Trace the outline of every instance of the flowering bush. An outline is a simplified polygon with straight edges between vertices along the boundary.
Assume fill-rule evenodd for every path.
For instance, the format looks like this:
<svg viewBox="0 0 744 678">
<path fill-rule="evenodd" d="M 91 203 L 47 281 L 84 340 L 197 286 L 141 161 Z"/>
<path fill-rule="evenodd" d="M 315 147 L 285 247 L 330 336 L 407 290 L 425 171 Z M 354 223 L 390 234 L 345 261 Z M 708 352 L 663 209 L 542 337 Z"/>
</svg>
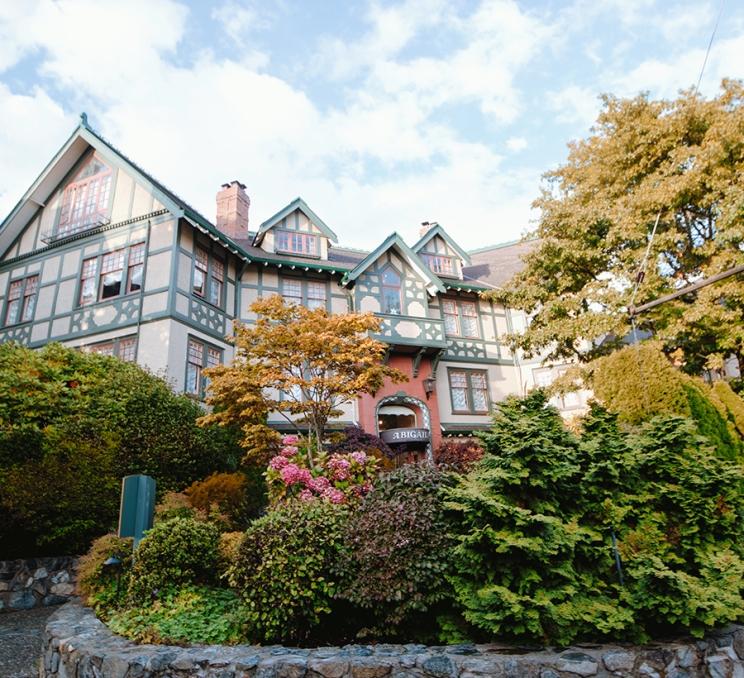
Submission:
<svg viewBox="0 0 744 678">
<path fill-rule="evenodd" d="M 466 473 L 483 457 L 484 453 L 483 448 L 477 440 L 471 438 L 459 439 L 444 439 L 435 451 L 434 456 L 436 463 L 456 472 Z"/>
<path fill-rule="evenodd" d="M 331 453 L 333 454 L 316 453 L 314 466 L 310 467 L 307 453 L 300 446 L 300 439 L 296 436 L 288 435 L 283 437 L 281 452 L 270 460 L 267 472 L 267 480 L 271 499 L 274 503 L 291 498 L 297 498 L 303 501 L 321 499 L 334 504 L 343 504 L 352 499 L 363 497 L 372 489 L 372 481 L 377 471 L 377 459 L 363 451 L 357 451 L 345 454 Z"/>
</svg>

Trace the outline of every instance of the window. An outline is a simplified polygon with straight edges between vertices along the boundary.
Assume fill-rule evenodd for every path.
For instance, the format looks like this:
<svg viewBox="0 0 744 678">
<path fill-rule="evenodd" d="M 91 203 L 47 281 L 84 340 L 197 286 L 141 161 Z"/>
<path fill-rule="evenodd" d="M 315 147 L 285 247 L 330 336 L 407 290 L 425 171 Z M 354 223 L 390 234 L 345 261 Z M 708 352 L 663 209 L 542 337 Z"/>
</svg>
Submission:
<svg viewBox="0 0 744 678">
<path fill-rule="evenodd" d="M 401 279 L 398 273 L 392 267 L 388 266 L 382 273 L 382 290 L 383 312 L 389 314 L 401 314 Z"/>
<path fill-rule="evenodd" d="M 99 300 L 107 299 L 121 295 L 124 262 L 126 250 L 122 249 L 103 256 L 101 262 L 101 270 L 99 292 Z"/>
<path fill-rule="evenodd" d="M 78 303 L 82 306 L 106 299 L 114 298 L 123 294 L 130 294 L 141 290 L 144 271 L 145 247 L 144 243 L 137 243 L 128 247 L 84 260 L 81 269 L 79 298 Z"/>
<path fill-rule="evenodd" d="M 294 279 L 283 279 L 282 284 L 282 292 L 286 304 L 302 305 L 302 284 L 300 280 Z"/>
<path fill-rule="evenodd" d="M 297 231 L 277 230 L 275 235 L 276 241 L 276 245 L 275 249 L 278 251 L 313 256 L 319 256 L 318 240 L 318 236 L 314 234 L 305 232 Z"/>
<path fill-rule="evenodd" d="M 467 301 L 457 301 L 445 298 L 442 302 L 442 309 L 445 328 L 445 333 L 450 336 L 459 336 L 469 338 L 479 338 L 480 336 L 478 317 L 478 310 L 475 302 Z"/>
<path fill-rule="evenodd" d="M 432 254 L 422 253 L 422 257 L 427 264 L 431 271 L 437 274 L 448 275 L 455 275 L 456 272 L 453 258 L 445 255 Z"/>
<path fill-rule="evenodd" d="M 203 369 L 220 365 L 222 361 L 222 351 L 216 348 L 203 343 L 193 338 L 189 338 L 187 352 L 187 362 L 185 392 L 203 398 L 209 382 L 208 378 L 203 376 Z"/>
<path fill-rule="evenodd" d="M 307 282 L 307 306 L 309 309 L 326 308 L 326 287 L 324 283 L 312 282 Z"/>
<path fill-rule="evenodd" d="M 145 249 L 144 242 L 131 247 L 130 250 L 128 265 L 127 288 L 127 293 L 136 292 L 142 290 L 142 282 L 144 270 L 144 259 Z"/>
<path fill-rule="evenodd" d="M 449 371 L 449 379 L 453 413 L 487 414 L 489 410 L 489 404 L 487 372 L 479 370 L 450 370 Z"/>
<path fill-rule="evenodd" d="M 28 322 L 33 319 L 36 303 L 38 287 L 38 275 L 33 275 L 20 280 L 13 281 L 10 285 L 8 295 L 8 299 L 5 318 L 5 326 Z"/>
<path fill-rule="evenodd" d="M 304 280 L 297 278 L 288 277 L 282 278 L 281 285 L 282 295 L 286 304 L 305 305 L 308 309 L 326 308 L 326 283 L 321 281 Z"/>
<path fill-rule="evenodd" d="M 118 357 L 125 362 L 134 362 L 136 356 L 137 336 L 129 336 L 114 339 L 109 341 L 101 342 L 89 345 L 82 349 L 92 353 Z"/>
<path fill-rule="evenodd" d="M 215 306 L 222 306 L 225 271 L 224 262 L 212 255 L 206 249 L 196 246 L 195 251 L 192 291 L 196 295 L 206 299 Z"/>
<path fill-rule="evenodd" d="M 95 226 L 104 222 L 107 216 L 111 186 L 112 172 L 97 156 L 93 156 L 80 171 L 72 182 L 66 187 L 63 195 L 59 219 L 55 236 L 60 237 L 78 232 Z"/>
</svg>

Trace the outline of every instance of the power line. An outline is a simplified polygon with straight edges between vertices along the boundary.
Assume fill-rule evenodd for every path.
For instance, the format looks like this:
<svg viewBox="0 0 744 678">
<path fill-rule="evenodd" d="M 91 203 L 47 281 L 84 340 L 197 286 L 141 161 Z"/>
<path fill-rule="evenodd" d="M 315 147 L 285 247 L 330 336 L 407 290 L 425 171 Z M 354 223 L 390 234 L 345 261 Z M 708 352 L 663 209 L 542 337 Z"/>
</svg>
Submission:
<svg viewBox="0 0 744 678">
<path fill-rule="evenodd" d="M 717 30 L 723 11 L 725 0 L 721 0 L 721 2 L 717 18 L 708 44 L 705 56 L 695 90 L 695 94 L 698 93 L 702 79 L 707 63 L 711 49 Z"/>
</svg>

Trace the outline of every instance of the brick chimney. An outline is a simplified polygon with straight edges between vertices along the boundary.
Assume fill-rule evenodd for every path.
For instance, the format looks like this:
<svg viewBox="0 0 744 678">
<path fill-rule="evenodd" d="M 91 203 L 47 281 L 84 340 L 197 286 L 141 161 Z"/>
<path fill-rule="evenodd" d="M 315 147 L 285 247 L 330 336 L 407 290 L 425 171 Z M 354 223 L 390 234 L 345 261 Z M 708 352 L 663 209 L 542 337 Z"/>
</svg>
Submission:
<svg viewBox="0 0 744 678">
<path fill-rule="evenodd" d="M 231 238 L 236 239 L 244 239 L 248 237 L 248 230 L 250 199 L 245 191 L 246 186 L 236 180 L 223 184 L 216 197 L 216 224 L 218 229 Z"/>
<path fill-rule="evenodd" d="M 437 222 L 433 222 L 425 221 L 426 222 L 421 222 L 421 226 L 419 230 L 419 237 L 423 237 L 427 232 L 439 224 Z"/>
</svg>

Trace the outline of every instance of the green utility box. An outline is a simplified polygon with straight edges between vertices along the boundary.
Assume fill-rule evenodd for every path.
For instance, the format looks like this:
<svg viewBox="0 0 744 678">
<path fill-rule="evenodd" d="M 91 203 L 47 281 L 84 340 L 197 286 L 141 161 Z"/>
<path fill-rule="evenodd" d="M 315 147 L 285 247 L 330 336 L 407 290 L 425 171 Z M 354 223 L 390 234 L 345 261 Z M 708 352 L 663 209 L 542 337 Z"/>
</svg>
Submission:
<svg viewBox="0 0 744 678">
<path fill-rule="evenodd" d="M 152 527 L 154 514 L 156 484 L 154 479 L 146 475 L 131 475 L 123 478 L 122 485 L 118 533 L 118 537 L 133 537 L 135 548 L 142 538 L 144 532 Z"/>
</svg>

